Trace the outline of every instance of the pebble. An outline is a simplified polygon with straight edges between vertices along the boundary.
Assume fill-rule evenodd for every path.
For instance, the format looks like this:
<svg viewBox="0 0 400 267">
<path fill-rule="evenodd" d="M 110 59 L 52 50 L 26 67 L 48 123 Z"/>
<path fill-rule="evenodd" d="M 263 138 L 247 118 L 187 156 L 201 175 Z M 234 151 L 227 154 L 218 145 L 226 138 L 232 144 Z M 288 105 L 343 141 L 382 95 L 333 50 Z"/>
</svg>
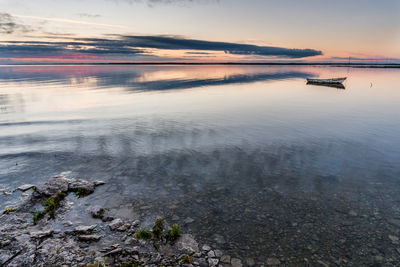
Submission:
<svg viewBox="0 0 400 267">
<path fill-rule="evenodd" d="M 214 258 L 215 256 L 215 255 L 214 251 L 210 250 L 207 254 L 208 257 L 210 258 Z"/>
<path fill-rule="evenodd" d="M 225 242 L 225 240 L 223 236 L 218 234 L 215 234 L 214 236 L 214 240 L 219 244 L 224 244 Z"/>
<path fill-rule="evenodd" d="M 253 258 L 249 258 L 246 260 L 246 264 L 249 266 L 254 266 L 255 264 L 255 262 Z"/>
<path fill-rule="evenodd" d="M 357 212 L 353 210 L 350 210 L 349 213 L 349 215 L 354 217 L 358 216 Z"/>
<path fill-rule="evenodd" d="M 243 265 L 240 259 L 236 258 L 232 258 L 231 261 L 231 263 L 232 267 L 242 267 Z"/>
<path fill-rule="evenodd" d="M 185 219 L 184 222 L 185 224 L 189 224 L 195 221 L 193 220 L 195 219 L 193 219 L 189 217 Z"/>
<path fill-rule="evenodd" d="M 104 254 L 104 256 L 107 256 L 120 253 L 121 251 L 122 253 L 122 248 L 117 248 L 109 252 Z"/>
<path fill-rule="evenodd" d="M 228 255 L 223 255 L 221 258 L 221 262 L 226 263 L 230 263 L 231 261 L 231 257 Z"/>
<path fill-rule="evenodd" d="M 210 251 L 211 249 L 211 247 L 207 245 L 203 245 L 202 248 L 203 251 Z"/>
<path fill-rule="evenodd" d="M 223 255 L 222 251 L 220 250 L 214 250 L 215 256 L 219 258 L 220 257 Z"/>
<path fill-rule="evenodd" d="M 210 267 L 214 267 L 218 265 L 219 260 L 215 258 L 209 258 L 208 261 Z"/>
<path fill-rule="evenodd" d="M 74 224 L 70 221 L 66 221 L 62 223 L 66 226 L 70 226 Z"/>
<path fill-rule="evenodd" d="M 390 235 L 388 236 L 391 241 L 393 242 L 391 243 L 398 243 L 399 239 L 398 237 L 393 235 Z"/>
<path fill-rule="evenodd" d="M 279 265 L 280 263 L 279 259 L 275 258 L 267 258 L 266 263 L 269 267 L 270 266 Z"/>
<path fill-rule="evenodd" d="M 123 232 L 127 231 L 130 227 L 130 224 L 125 224 L 116 229 L 119 230 L 117 231 Z"/>
</svg>

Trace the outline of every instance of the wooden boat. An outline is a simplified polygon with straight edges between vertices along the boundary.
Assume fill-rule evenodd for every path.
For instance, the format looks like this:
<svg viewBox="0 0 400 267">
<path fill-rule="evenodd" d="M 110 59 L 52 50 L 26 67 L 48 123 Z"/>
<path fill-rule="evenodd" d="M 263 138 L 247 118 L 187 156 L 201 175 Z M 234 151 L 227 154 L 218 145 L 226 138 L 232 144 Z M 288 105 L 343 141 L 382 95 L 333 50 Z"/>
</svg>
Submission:
<svg viewBox="0 0 400 267">
<path fill-rule="evenodd" d="M 307 78 L 307 83 L 312 84 L 341 84 L 348 78 L 346 77 L 343 77 L 341 78 L 322 79 L 311 79 Z"/>
</svg>

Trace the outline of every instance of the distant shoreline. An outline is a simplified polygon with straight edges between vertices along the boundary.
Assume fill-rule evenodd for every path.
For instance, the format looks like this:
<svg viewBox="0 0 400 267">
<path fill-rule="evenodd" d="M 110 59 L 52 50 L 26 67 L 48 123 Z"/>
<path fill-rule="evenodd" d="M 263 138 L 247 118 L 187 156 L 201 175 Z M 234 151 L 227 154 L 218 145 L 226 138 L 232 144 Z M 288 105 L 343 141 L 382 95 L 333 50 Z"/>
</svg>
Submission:
<svg viewBox="0 0 400 267">
<path fill-rule="evenodd" d="M 250 63 L 228 62 L 207 63 L 183 62 L 121 62 L 116 62 L 110 63 L 103 62 L 99 63 L 51 63 L 29 64 L 0 64 L 0 66 L 51 66 L 58 65 L 62 66 L 75 65 L 240 65 L 247 66 L 245 65 L 254 66 L 328 66 L 341 67 L 364 68 L 400 68 L 400 64 L 381 64 L 359 63 L 303 63 Z"/>
</svg>

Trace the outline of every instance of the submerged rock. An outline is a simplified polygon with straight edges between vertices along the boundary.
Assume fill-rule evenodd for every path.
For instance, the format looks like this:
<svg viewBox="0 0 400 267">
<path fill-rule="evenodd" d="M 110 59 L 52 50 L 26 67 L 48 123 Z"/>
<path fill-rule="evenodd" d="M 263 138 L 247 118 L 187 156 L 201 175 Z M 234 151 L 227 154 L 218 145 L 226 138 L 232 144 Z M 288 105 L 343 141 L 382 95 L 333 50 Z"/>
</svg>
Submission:
<svg viewBox="0 0 400 267">
<path fill-rule="evenodd" d="M 112 220 L 109 225 L 109 228 L 113 231 L 122 226 L 123 224 L 122 220 L 118 218 L 113 220 Z"/>
<path fill-rule="evenodd" d="M 241 260 L 237 258 L 233 258 L 232 257 L 231 262 L 232 267 L 242 267 L 243 265 Z"/>
<path fill-rule="evenodd" d="M 281 263 L 279 259 L 272 257 L 271 258 L 267 258 L 266 263 L 268 266 L 275 266 L 280 264 Z"/>
<path fill-rule="evenodd" d="M 89 207 L 89 211 L 92 217 L 95 218 L 102 218 L 104 215 L 105 210 L 100 206 L 98 205 L 96 205 L 94 206 L 90 208 Z"/>
<path fill-rule="evenodd" d="M 231 257 L 228 255 L 224 255 L 222 256 L 221 256 L 220 260 L 222 261 L 220 262 L 226 263 L 230 263 L 231 261 Z"/>
</svg>

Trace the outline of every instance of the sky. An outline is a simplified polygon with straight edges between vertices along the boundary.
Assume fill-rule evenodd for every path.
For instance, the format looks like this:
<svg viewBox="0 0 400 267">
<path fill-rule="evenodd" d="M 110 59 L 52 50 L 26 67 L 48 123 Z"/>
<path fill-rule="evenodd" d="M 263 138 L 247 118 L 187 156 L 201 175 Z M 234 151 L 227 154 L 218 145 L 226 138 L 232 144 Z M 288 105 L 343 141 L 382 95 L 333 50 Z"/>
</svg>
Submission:
<svg viewBox="0 0 400 267">
<path fill-rule="evenodd" d="M 349 56 L 352 62 L 400 63 L 400 0 L 394 0 L 261 0 L 67 0 L 0 0 L 0 64 L 47 63 L 135 62 L 317 62 L 348 62 Z"/>
</svg>

